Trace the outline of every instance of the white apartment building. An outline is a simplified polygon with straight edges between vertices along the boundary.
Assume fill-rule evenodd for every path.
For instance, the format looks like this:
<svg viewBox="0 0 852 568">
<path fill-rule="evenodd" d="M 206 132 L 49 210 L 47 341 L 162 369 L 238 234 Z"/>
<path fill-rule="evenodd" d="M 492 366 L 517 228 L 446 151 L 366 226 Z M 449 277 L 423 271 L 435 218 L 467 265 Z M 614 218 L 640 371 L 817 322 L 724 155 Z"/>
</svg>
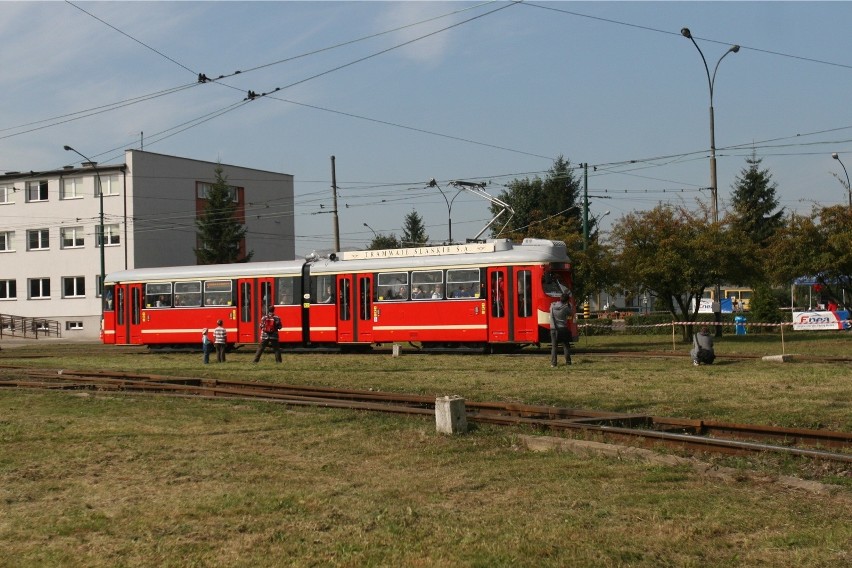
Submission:
<svg viewBox="0 0 852 568">
<path fill-rule="evenodd" d="M 60 321 L 63 337 L 98 339 L 100 334 L 101 259 L 105 274 L 124 269 L 197 264 L 194 249 L 198 246 L 195 221 L 203 210 L 207 189 L 215 180 L 214 170 L 219 164 L 136 150 L 126 150 L 124 163 L 104 165 L 88 163 L 47 172 L 10 172 L 0 175 L 0 314 Z M 220 164 L 239 206 L 237 215 L 248 227 L 243 251 L 253 251 L 252 262 L 295 258 L 293 175 Z M 104 228 L 100 235 L 101 215 Z"/>
</svg>

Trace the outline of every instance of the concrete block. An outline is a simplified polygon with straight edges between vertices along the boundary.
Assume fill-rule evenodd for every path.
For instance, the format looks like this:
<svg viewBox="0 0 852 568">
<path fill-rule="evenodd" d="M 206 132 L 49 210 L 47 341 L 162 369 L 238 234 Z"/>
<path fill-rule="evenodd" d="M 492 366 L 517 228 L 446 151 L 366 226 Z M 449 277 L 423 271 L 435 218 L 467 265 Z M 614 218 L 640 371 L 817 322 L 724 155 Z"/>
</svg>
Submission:
<svg viewBox="0 0 852 568">
<path fill-rule="evenodd" d="M 762 361 L 777 362 L 788 362 L 793 360 L 793 355 L 780 355 L 766 356 L 762 357 Z"/>
<path fill-rule="evenodd" d="M 437 397 L 435 405 L 436 429 L 438 433 L 450 434 L 465 433 L 467 428 L 465 401 L 462 397 L 454 396 L 446 396 L 444 397 Z"/>
<path fill-rule="evenodd" d="M 399 357 L 400 355 L 400 345 L 396 344 L 395 343 L 392 347 L 392 357 Z"/>
</svg>

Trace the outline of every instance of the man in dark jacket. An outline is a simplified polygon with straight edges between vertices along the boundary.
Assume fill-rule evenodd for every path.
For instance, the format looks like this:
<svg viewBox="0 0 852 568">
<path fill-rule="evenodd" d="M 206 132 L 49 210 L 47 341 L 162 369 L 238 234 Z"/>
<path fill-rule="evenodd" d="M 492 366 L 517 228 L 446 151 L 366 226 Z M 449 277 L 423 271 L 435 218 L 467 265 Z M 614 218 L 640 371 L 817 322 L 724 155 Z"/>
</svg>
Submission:
<svg viewBox="0 0 852 568">
<path fill-rule="evenodd" d="M 701 364 L 712 364 L 715 358 L 713 338 L 710 334 L 708 327 L 703 326 L 698 334 L 693 335 L 693 346 L 690 352 L 694 366 Z"/>
<path fill-rule="evenodd" d="M 279 343 L 278 332 L 282 326 L 281 320 L 274 312 L 274 308 L 270 307 L 266 315 L 260 321 L 261 341 L 255 354 L 253 362 L 258 363 L 262 354 L 267 346 L 273 347 L 276 362 L 281 364 L 282 360 Z"/>
<path fill-rule="evenodd" d="M 558 343 L 562 343 L 564 347 L 564 353 L 566 365 L 572 365 L 570 350 L 570 331 L 568 327 L 568 321 L 572 313 L 572 308 L 570 302 L 570 293 L 566 291 L 561 296 L 560 300 L 551 304 L 550 310 L 551 338 L 551 367 L 557 367 L 557 349 Z"/>
</svg>

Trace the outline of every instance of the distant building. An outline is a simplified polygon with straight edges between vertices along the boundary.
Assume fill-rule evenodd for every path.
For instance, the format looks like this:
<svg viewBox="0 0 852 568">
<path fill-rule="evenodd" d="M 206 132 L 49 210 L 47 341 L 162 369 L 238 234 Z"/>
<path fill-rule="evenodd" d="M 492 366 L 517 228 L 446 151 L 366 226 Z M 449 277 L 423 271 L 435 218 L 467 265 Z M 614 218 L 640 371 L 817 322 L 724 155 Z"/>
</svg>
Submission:
<svg viewBox="0 0 852 568">
<path fill-rule="evenodd" d="M 198 246 L 195 221 L 202 212 L 207 189 L 215 180 L 216 163 L 133 150 L 126 150 L 124 164 L 89 164 L 45 172 L 8 172 L 0 176 L 0 314 L 59 320 L 64 336 L 97 339 L 100 333 L 101 245 L 103 239 L 105 274 L 124 269 L 197 264 L 194 249 Z M 242 251 L 254 251 L 253 261 L 292 259 L 295 253 L 292 175 L 221 164 L 238 204 L 238 216 L 248 229 Z M 103 201 L 104 239 L 98 232 Z M 103 189 L 102 200 L 97 192 L 98 178 Z"/>
</svg>

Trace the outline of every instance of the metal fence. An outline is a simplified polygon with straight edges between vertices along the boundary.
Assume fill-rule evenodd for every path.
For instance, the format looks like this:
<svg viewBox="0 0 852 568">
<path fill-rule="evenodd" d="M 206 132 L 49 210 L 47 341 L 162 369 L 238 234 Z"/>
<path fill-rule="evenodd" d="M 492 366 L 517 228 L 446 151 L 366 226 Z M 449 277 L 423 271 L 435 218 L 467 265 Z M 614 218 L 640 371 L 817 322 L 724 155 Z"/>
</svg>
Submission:
<svg viewBox="0 0 852 568">
<path fill-rule="evenodd" d="M 61 337 L 61 327 L 59 321 L 40 318 L 34 318 L 0 314 L 0 339 L 7 337 L 12 337 L 38 339 L 41 337 Z"/>
</svg>

